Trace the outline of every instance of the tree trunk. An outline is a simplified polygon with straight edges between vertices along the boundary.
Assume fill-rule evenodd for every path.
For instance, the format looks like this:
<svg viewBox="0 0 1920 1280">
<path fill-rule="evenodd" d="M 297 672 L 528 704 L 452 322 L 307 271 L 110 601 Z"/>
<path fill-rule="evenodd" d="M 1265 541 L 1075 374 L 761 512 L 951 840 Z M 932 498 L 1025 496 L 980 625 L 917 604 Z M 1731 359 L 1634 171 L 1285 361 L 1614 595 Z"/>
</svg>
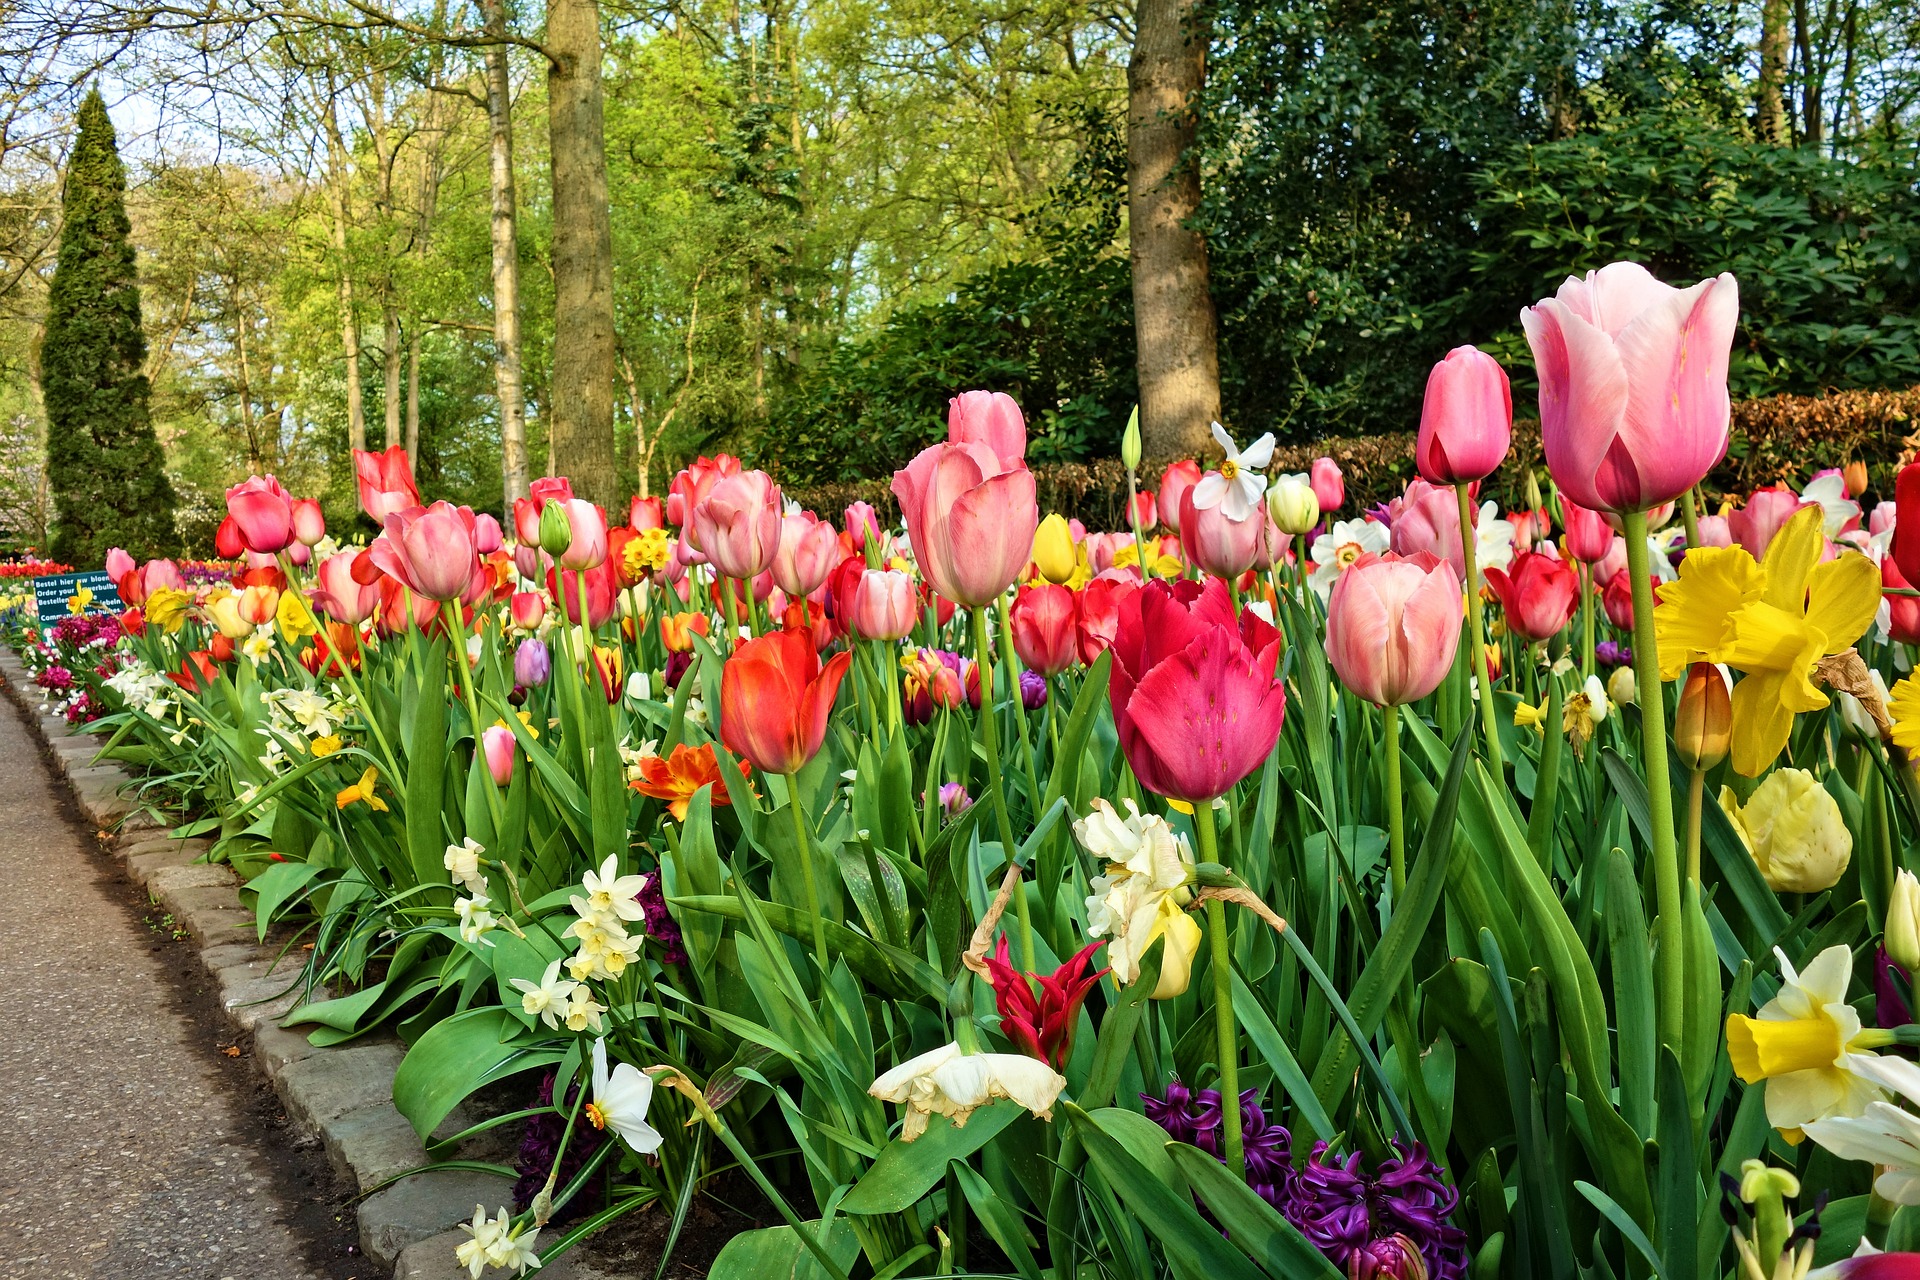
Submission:
<svg viewBox="0 0 1920 1280">
<path fill-rule="evenodd" d="M 1821 77 L 1814 64 L 1811 31 L 1807 0 L 1794 0 L 1795 41 L 1801 84 L 1800 143 L 1818 148 L 1822 135 L 1821 112 Z"/>
<path fill-rule="evenodd" d="M 361 352 L 347 234 L 350 213 L 346 153 L 331 95 L 324 105 L 328 135 L 329 164 L 328 187 L 332 216 L 332 241 L 339 272 L 338 293 L 345 366 L 345 382 L 350 449 L 365 450 L 367 443 L 360 361 Z"/>
<path fill-rule="evenodd" d="M 383 353 L 384 371 L 384 407 L 385 447 L 390 449 L 403 443 L 401 409 L 402 338 L 400 320 L 397 309 L 389 301 L 384 310 L 385 345 Z"/>
<path fill-rule="evenodd" d="M 1136 39 L 1128 70 L 1128 171 L 1131 261 L 1141 422 L 1145 452 L 1153 457 L 1194 456 L 1209 447 L 1209 426 L 1221 413 L 1215 314 L 1210 292 L 1205 238 L 1184 224 L 1198 211 L 1201 195 L 1199 171 L 1187 153 L 1197 134 L 1191 105 L 1204 85 L 1207 33 L 1197 0 L 1141 0 L 1136 11 Z"/>
<path fill-rule="evenodd" d="M 599 18 L 596 0 L 551 0 L 545 42 L 551 60 L 548 81 L 553 232 L 554 324 L 549 430 L 555 467 L 571 478 L 576 494 L 611 508 L 621 496 L 616 468 L 613 405 L 615 344 L 608 178 L 605 159 Z"/>
<path fill-rule="evenodd" d="M 1756 100 L 1756 129 L 1762 140 L 1777 143 L 1787 139 L 1784 96 L 1788 47 L 1788 0 L 1763 0 L 1761 15 L 1760 68 Z"/>
<path fill-rule="evenodd" d="M 421 337 L 416 327 L 409 340 L 407 351 L 407 386 L 405 436 L 405 445 L 410 467 L 418 474 L 419 433 L 420 427 L 419 399 L 420 395 L 420 359 Z"/>
<path fill-rule="evenodd" d="M 517 235 L 517 202 L 514 177 L 510 86 L 507 47 L 502 43 L 487 46 L 485 57 L 489 117 L 493 316 L 495 347 L 494 371 L 500 415 L 503 491 L 508 510 L 515 499 L 528 496 L 530 480 L 523 391 Z M 503 38 L 506 30 L 504 0 L 486 0 L 483 11 L 488 33 Z"/>
</svg>

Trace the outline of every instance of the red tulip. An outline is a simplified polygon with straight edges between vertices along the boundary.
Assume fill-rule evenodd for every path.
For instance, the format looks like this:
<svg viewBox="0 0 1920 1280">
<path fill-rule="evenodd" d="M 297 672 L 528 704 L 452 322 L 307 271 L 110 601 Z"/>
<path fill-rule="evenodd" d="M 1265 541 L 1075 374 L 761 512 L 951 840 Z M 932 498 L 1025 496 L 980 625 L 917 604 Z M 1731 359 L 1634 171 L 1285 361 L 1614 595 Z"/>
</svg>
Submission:
<svg viewBox="0 0 1920 1280">
<path fill-rule="evenodd" d="M 294 540 L 292 500 L 274 476 L 254 476 L 227 490 L 226 497 L 229 518 L 233 520 L 246 550 L 263 555 L 273 555 L 283 550 Z"/>
<path fill-rule="evenodd" d="M 1581 506 L 1562 493 L 1561 503 L 1567 553 L 1574 559 L 1591 564 L 1605 558 L 1613 543 L 1613 532 L 1601 513 Z"/>
<path fill-rule="evenodd" d="M 570 570 L 550 569 L 547 576 L 548 590 L 567 621 L 575 625 L 581 624 L 580 603 L 580 582 L 585 579 L 587 598 L 587 626 L 597 630 L 613 618 L 617 607 L 616 578 L 610 562 L 603 562 L 598 567 L 580 573 Z"/>
<path fill-rule="evenodd" d="M 384 526 L 387 516 L 422 504 L 419 489 L 413 477 L 411 463 L 403 446 L 393 445 L 381 454 L 355 449 L 353 456 L 359 500 L 362 510 L 378 524 Z"/>
<path fill-rule="evenodd" d="M 1607 583 L 1602 593 L 1603 609 L 1614 626 L 1623 631 L 1631 632 L 1634 624 L 1634 608 L 1631 589 L 1630 574 L 1622 572 L 1614 575 Z"/>
<path fill-rule="evenodd" d="M 781 539 L 781 501 L 779 489 L 765 472 L 754 470 L 718 479 L 693 511 L 688 538 L 724 576 L 751 581 L 767 571 L 774 562 Z"/>
<path fill-rule="evenodd" d="M 440 602 L 459 599 L 466 593 L 480 567 L 474 539 L 474 517 L 470 509 L 439 501 L 424 509 L 414 508 L 388 515 L 385 532 L 368 550 L 376 567 L 411 588 L 416 595 Z"/>
<path fill-rule="evenodd" d="M 1890 553 L 1897 563 L 1904 577 L 1911 582 L 1920 582 L 1920 463 L 1909 463 L 1900 470 L 1896 477 L 1892 539 Z M 1876 509 L 1874 520 L 1881 520 L 1880 510 Z M 1889 504 L 1883 503 L 1879 507 L 1884 508 Z"/>
<path fill-rule="evenodd" d="M 227 560 L 237 559 L 247 551 L 246 545 L 236 521 L 230 515 L 222 519 L 216 530 L 214 540 L 216 555 Z"/>
<path fill-rule="evenodd" d="M 1920 643 L 1920 597 L 1888 595 L 1884 597 L 1889 609 L 1891 639 L 1908 644 Z M 1890 554 L 1881 559 L 1880 567 L 1884 588 L 1911 588 L 1914 584 L 1906 576 L 1897 562 Z"/>
<path fill-rule="evenodd" d="M 1076 613 L 1074 594 L 1064 586 L 1044 584 L 1037 587 L 1021 588 L 1010 611 L 1010 632 L 1015 652 L 1025 667 L 1043 676 L 1053 676 L 1067 669 L 1077 658 Z"/>
<path fill-rule="evenodd" d="M 1424 552 L 1447 561 L 1452 567 L 1457 582 L 1465 577 L 1461 538 L 1458 499 L 1453 488 L 1435 485 L 1422 478 L 1411 482 L 1393 514 L 1389 532 L 1392 552 L 1402 557 L 1410 557 Z"/>
<path fill-rule="evenodd" d="M 1280 633 L 1249 610 L 1235 617 L 1225 582 L 1215 577 L 1207 582 L 1150 583 L 1121 603 L 1109 693 L 1120 742 L 1141 784 L 1156 793 L 1194 803 L 1212 801 L 1257 768 L 1275 746 L 1285 712 L 1285 690 L 1274 674 L 1280 647 Z"/>
<path fill-rule="evenodd" d="M 1178 527 L 1184 556 L 1190 563 L 1219 578 L 1234 579 L 1254 566 L 1261 556 L 1263 537 L 1270 522 L 1263 503 L 1244 520 L 1235 521 L 1226 514 L 1224 504 L 1203 508 L 1196 507 L 1190 487 L 1182 493 Z"/>
<path fill-rule="evenodd" d="M 1141 587 L 1140 579 L 1132 573 L 1120 571 L 1111 575 L 1103 574 L 1089 581 L 1077 594 L 1075 621 L 1075 639 L 1079 659 L 1083 665 L 1090 665 L 1111 646 L 1117 633 L 1121 605 Z"/>
<path fill-rule="evenodd" d="M 213 653 L 207 650 L 191 650 L 186 656 L 177 672 L 169 673 L 169 678 L 187 692 L 196 695 L 209 688 L 219 675 L 218 665 Z"/>
<path fill-rule="evenodd" d="M 1005 463 L 987 443 L 936 444 L 923 451 L 893 477 L 892 489 L 905 517 L 916 561 L 936 592 L 950 601 L 975 609 L 991 602 L 1018 578 L 1028 561 L 1039 520 L 1033 476 L 1022 462 Z"/>
<path fill-rule="evenodd" d="M 1807 504 L 1796 493 L 1777 485 L 1758 489 L 1748 497 L 1742 509 L 1731 512 L 1727 517 L 1728 528 L 1734 540 L 1758 559 L 1762 559 L 1773 538 L 1790 517 Z"/>
<path fill-rule="evenodd" d="M 744 642 L 727 658 L 722 671 L 721 737 L 728 749 L 768 774 L 791 774 L 806 764 L 821 747 L 837 690 L 851 660 L 851 652 L 839 653 L 822 666 L 808 634 L 783 630 Z"/>
<path fill-rule="evenodd" d="M 832 525 L 808 515 L 785 516 L 781 522 L 777 549 L 771 566 L 775 582 L 789 597 L 809 597 L 822 586 L 841 558 L 839 540 Z"/>
<path fill-rule="evenodd" d="M 122 633 L 138 638 L 143 637 L 146 632 L 146 623 L 143 611 L 137 607 L 127 609 L 117 616 Z"/>
<path fill-rule="evenodd" d="M 1512 414 L 1509 378 L 1497 361 L 1470 345 L 1456 348 L 1434 367 L 1428 379 L 1416 448 L 1416 464 L 1422 477 L 1435 485 L 1452 485 L 1484 478 L 1499 467 L 1510 447 Z"/>
<path fill-rule="evenodd" d="M 310 548 L 325 536 L 326 530 L 324 515 L 318 501 L 311 498 L 300 498 L 292 501 L 292 529 L 295 540 L 300 544 Z"/>
<path fill-rule="evenodd" d="M 1567 626 L 1577 602 L 1578 576 L 1568 563 L 1538 552 L 1520 552 L 1505 571 L 1494 566 L 1486 569 L 1486 581 L 1499 598 L 1508 628 L 1519 637 L 1530 642 L 1547 640 Z"/>
<path fill-rule="evenodd" d="M 1134 493 L 1128 513 L 1129 521 L 1144 532 L 1156 528 L 1159 516 L 1156 498 L 1153 492 L 1144 490 Z"/>
<path fill-rule="evenodd" d="M 920 603 L 911 576 L 897 571 L 860 569 L 861 561 L 851 558 L 842 563 L 855 566 L 854 600 L 851 609 L 851 629 L 865 639 L 879 641 L 898 641 L 910 634 L 920 617 Z"/>
<path fill-rule="evenodd" d="M 516 592 L 510 597 L 509 614 L 512 625 L 516 628 L 529 631 L 536 629 L 544 619 L 546 612 L 546 601 L 544 596 L 537 592 Z"/>
<path fill-rule="evenodd" d="M 1170 464 L 1163 473 L 1157 490 L 1157 505 L 1160 516 L 1176 533 L 1180 530 L 1181 502 L 1186 492 L 1199 482 L 1203 473 L 1198 463 L 1190 458 Z"/>
<path fill-rule="evenodd" d="M 976 390 L 962 393 L 949 401 L 948 442 L 953 444 L 980 443 L 988 445 L 1000 460 L 1003 470 L 1024 462 L 1027 440 L 1023 416 L 1016 402 L 1004 393 Z"/>
<path fill-rule="evenodd" d="M 1451 564 L 1425 551 L 1407 556 L 1362 554 L 1336 580 L 1329 599 L 1325 644 L 1329 660 L 1344 685 L 1359 696 L 1380 706 L 1399 706 L 1422 699 L 1434 691 L 1452 667 L 1460 635 L 1464 605 L 1460 581 Z"/>
<path fill-rule="evenodd" d="M 217 663 L 223 663 L 231 660 L 234 653 L 234 641 L 226 635 L 217 633 L 210 638 L 209 643 L 208 655 Z"/>
<path fill-rule="evenodd" d="M 1014 969 L 1009 960 L 1009 943 L 1003 934 L 994 953 L 985 957 L 1000 1019 L 1000 1032 L 1023 1052 L 1063 1072 L 1071 1055 L 1072 1042 L 1084 1000 L 1108 969 L 1088 973 L 1089 958 L 1101 943 L 1090 943 L 1049 975 L 1027 974 Z M 1032 982 L 1038 982 L 1038 995 L 1033 991 Z"/>
<path fill-rule="evenodd" d="M 1315 460 L 1310 469 L 1310 482 L 1322 515 L 1327 516 L 1339 509 L 1344 500 L 1344 481 L 1341 469 L 1330 457 L 1322 457 Z"/>
<path fill-rule="evenodd" d="M 1584 506 L 1600 511 L 1637 512 L 1673 499 L 1704 478 L 1725 453 L 1731 418 L 1726 375 L 1739 312 L 1738 286 L 1728 273 L 1681 290 L 1660 282 L 1639 264 L 1620 262 L 1563 283 L 1556 295 L 1522 311 L 1521 319 L 1538 368 L 1543 445 L 1548 466 L 1559 488 Z"/>
<path fill-rule="evenodd" d="M 657 497 L 646 497 L 634 496 L 630 501 L 628 527 L 637 532 L 653 529 L 665 528 L 665 516 L 662 500 Z"/>
<path fill-rule="evenodd" d="M 355 573 L 356 566 L 364 559 L 370 569 L 373 565 L 365 549 L 351 548 L 335 554 L 321 563 L 316 572 L 317 585 L 311 596 L 314 607 L 340 622 L 356 626 L 372 615 L 379 602 L 377 576 L 368 575 L 373 580 L 363 583 Z"/>
</svg>

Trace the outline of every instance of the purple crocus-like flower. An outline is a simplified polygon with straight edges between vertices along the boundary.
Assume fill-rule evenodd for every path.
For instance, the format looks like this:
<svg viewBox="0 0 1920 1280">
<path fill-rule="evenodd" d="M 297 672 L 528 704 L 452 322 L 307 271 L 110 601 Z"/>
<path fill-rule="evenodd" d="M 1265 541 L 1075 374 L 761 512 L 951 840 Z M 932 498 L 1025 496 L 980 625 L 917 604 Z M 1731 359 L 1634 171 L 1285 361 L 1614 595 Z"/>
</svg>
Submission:
<svg viewBox="0 0 1920 1280">
<path fill-rule="evenodd" d="M 1048 700 L 1048 691 L 1045 679 L 1036 672 L 1028 670 L 1020 673 L 1019 682 L 1021 697 L 1024 708 L 1030 711 L 1037 710 L 1045 706 Z"/>
<path fill-rule="evenodd" d="M 1271 1123 L 1259 1104 L 1257 1090 L 1248 1089 L 1241 1094 L 1242 1141 L 1249 1186 L 1276 1208 L 1284 1206 L 1286 1185 L 1291 1173 L 1291 1138 L 1286 1128 Z M 1177 1140 L 1196 1146 L 1219 1159 L 1224 1159 L 1224 1121 L 1221 1094 L 1213 1089 L 1193 1091 L 1176 1078 L 1169 1083 L 1164 1098 L 1141 1095 L 1145 1113 Z"/>
<path fill-rule="evenodd" d="M 1284 1202 L 1286 1185 L 1291 1176 L 1291 1139 L 1289 1131 L 1280 1125 L 1272 1123 L 1258 1103 L 1257 1091 L 1249 1089 L 1241 1094 L 1242 1140 L 1248 1185 L 1277 1208 Z"/>
<path fill-rule="evenodd" d="M 1602 665 L 1609 668 L 1627 665 L 1632 662 L 1632 652 L 1629 646 L 1610 640 L 1603 640 L 1595 645 L 1595 658 Z"/>
<path fill-rule="evenodd" d="M 681 929 L 669 912 L 661 885 L 661 876 L 657 873 L 645 877 L 637 898 L 645 914 L 647 933 L 661 946 L 663 962 L 670 964 L 686 964 L 689 958 L 685 950 Z"/>
</svg>

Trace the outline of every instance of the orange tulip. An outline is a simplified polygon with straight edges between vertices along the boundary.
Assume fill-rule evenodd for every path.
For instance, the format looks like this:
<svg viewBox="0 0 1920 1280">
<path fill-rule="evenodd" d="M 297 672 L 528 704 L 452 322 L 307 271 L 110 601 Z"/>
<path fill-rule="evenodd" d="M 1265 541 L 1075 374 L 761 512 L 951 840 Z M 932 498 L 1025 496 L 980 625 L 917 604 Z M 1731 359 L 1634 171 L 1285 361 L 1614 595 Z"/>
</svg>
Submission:
<svg viewBox="0 0 1920 1280">
<path fill-rule="evenodd" d="M 791 774 L 804 765 L 820 748 L 837 690 L 851 660 L 851 653 L 838 653 L 822 667 L 809 634 L 799 631 L 782 631 L 755 638 L 739 646 L 725 664 L 722 675 L 722 739 L 727 748 L 769 774 Z"/>
<path fill-rule="evenodd" d="M 705 638 L 709 633 L 709 621 L 706 615 L 701 613 L 683 612 L 661 615 L 661 630 L 663 643 L 668 650 L 674 652 L 689 652 L 692 648 L 691 636 L 697 634 Z"/>
<path fill-rule="evenodd" d="M 695 747 L 683 743 L 677 745 L 668 757 L 648 756 L 639 762 L 640 776 L 630 783 L 632 789 L 643 795 L 668 801 L 668 810 L 675 820 L 684 821 L 690 801 L 702 787 L 712 785 L 711 803 L 716 806 L 729 806 L 731 801 L 726 781 L 719 770 L 714 750 L 710 743 Z M 740 764 L 743 776 L 748 768 L 743 760 Z"/>
</svg>

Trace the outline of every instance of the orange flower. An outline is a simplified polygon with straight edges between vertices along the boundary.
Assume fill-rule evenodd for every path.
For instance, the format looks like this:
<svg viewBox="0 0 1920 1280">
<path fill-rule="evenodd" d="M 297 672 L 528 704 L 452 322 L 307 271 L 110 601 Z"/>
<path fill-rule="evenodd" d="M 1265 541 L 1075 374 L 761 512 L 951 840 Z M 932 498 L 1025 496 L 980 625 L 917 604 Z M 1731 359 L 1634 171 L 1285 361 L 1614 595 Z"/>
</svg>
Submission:
<svg viewBox="0 0 1920 1280">
<path fill-rule="evenodd" d="M 692 648 L 691 636 L 696 633 L 704 637 L 709 634 L 709 624 L 707 616 L 703 613 L 682 612 L 673 614 L 663 614 L 661 618 L 661 629 L 662 639 L 667 649 L 674 652 L 689 652 Z"/>
<path fill-rule="evenodd" d="M 716 805 L 731 805 L 731 800 L 726 783 L 719 771 L 715 752 L 711 743 L 693 747 L 683 743 L 676 746 L 668 757 L 648 756 L 639 762 L 640 777 L 631 782 L 632 788 L 643 795 L 667 801 L 670 814 L 677 820 L 684 822 L 690 800 L 703 786 L 712 785 L 711 801 Z M 739 764 L 744 778 L 748 771 L 745 760 Z"/>
</svg>

